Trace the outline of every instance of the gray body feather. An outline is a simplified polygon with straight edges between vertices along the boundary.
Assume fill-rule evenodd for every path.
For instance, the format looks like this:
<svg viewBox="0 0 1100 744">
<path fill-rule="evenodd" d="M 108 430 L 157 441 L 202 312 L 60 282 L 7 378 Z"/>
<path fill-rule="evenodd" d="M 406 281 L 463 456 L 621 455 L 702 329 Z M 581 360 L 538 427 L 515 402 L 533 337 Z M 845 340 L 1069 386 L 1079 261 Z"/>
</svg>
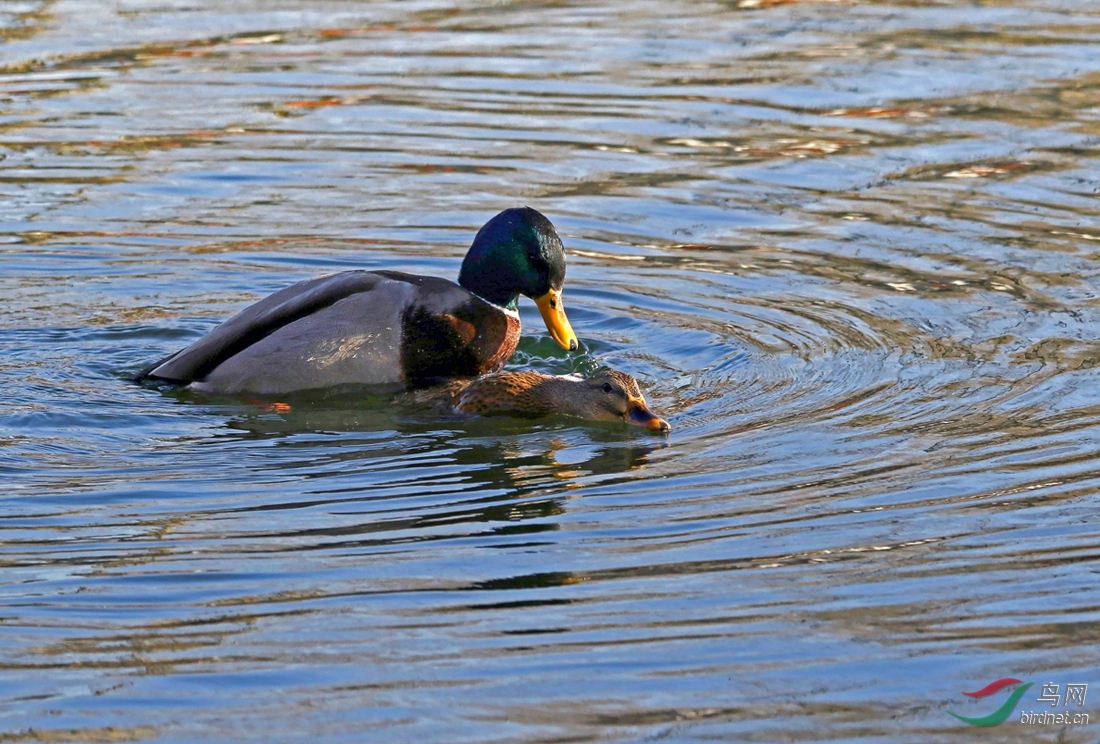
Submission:
<svg viewBox="0 0 1100 744">
<path fill-rule="evenodd" d="M 346 385 L 403 383 L 402 355 L 403 319 L 408 310 L 422 310 L 432 314 L 444 314 L 472 302 L 496 309 L 449 280 L 390 272 L 349 271 L 301 282 L 279 291 L 245 309 L 191 345 L 142 371 L 136 379 L 152 378 L 190 384 L 192 388 L 207 392 L 277 394 L 298 390 Z"/>
</svg>

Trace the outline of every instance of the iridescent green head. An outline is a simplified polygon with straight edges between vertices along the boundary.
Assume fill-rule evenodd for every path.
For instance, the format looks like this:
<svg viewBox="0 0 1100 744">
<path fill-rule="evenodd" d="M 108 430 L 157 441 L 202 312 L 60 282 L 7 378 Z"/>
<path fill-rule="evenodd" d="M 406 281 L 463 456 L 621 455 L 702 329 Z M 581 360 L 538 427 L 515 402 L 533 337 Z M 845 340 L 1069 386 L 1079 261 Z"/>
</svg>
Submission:
<svg viewBox="0 0 1100 744">
<path fill-rule="evenodd" d="M 499 306 L 514 309 L 519 295 L 526 295 L 535 301 L 553 338 L 566 349 L 577 349 L 579 344 L 565 314 L 561 296 L 565 273 L 565 254 L 561 241 L 550 221 L 536 210 L 525 207 L 504 210 L 486 223 L 477 234 L 462 264 L 458 280 L 462 286 L 480 297 Z"/>
</svg>

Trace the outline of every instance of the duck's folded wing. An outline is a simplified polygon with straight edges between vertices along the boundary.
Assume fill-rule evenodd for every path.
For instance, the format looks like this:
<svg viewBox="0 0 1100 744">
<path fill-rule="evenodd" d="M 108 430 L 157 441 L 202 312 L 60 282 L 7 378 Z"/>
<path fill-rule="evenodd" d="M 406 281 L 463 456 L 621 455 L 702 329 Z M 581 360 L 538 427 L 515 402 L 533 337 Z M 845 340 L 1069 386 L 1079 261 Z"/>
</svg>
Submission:
<svg viewBox="0 0 1100 744">
<path fill-rule="evenodd" d="M 140 381 L 150 378 L 182 383 L 202 380 L 224 362 L 290 324 L 307 317 L 353 295 L 370 291 L 387 278 L 373 272 L 363 271 L 348 271 L 301 282 L 281 290 L 250 306 L 189 346 L 147 367 L 137 374 L 134 379 Z"/>
</svg>

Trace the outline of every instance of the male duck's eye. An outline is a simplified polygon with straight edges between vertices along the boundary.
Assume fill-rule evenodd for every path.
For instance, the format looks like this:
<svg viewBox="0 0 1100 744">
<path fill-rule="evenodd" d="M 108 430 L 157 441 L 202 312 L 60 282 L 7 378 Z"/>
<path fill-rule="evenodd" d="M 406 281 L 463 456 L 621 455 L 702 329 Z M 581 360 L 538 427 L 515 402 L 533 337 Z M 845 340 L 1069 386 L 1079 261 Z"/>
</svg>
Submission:
<svg viewBox="0 0 1100 744">
<path fill-rule="evenodd" d="M 606 393 L 611 393 L 613 389 L 611 384 L 609 383 L 604 383 L 602 387 L 603 391 Z"/>
</svg>

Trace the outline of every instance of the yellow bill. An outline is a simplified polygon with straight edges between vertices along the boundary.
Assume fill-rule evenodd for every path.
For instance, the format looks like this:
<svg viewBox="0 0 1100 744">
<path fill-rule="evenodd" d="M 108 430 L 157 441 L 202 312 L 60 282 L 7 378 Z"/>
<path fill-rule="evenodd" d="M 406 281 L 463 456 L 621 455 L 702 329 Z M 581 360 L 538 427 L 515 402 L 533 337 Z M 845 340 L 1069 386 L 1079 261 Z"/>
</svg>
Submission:
<svg viewBox="0 0 1100 744">
<path fill-rule="evenodd" d="M 551 289 L 548 293 L 534 300 L 550 334 L 557 343 L 568 350 L 575 350 L 579 348 L 578 340 L 565 313 L 560 291 Z"/>
</svg>

